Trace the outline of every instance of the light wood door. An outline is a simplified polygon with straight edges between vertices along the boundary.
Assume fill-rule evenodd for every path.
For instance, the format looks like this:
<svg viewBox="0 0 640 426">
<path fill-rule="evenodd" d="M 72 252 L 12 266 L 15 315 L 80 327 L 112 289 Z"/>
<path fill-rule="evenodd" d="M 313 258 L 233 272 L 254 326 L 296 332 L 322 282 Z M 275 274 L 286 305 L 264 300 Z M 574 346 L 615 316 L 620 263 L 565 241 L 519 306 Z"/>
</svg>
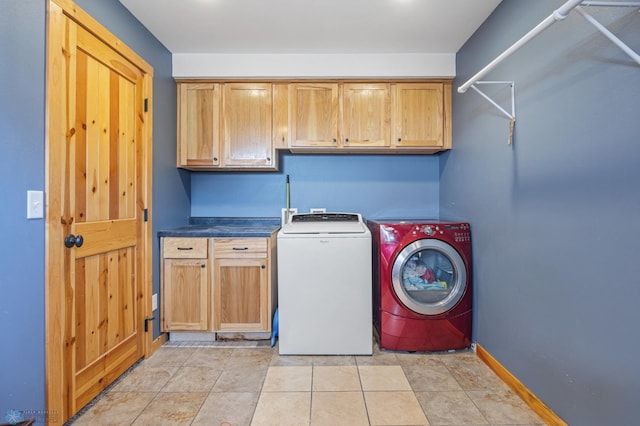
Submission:
<svg viewBox="0 0 640 426">
<path fill-rule="evenodd" d="M 275 151 L 272 136 L 272 102 L 272 83 L 228 83 L 223 85 L 223 109 L 224 125 L 223 129 L 224 139 L 224 167 L 257 168 L 273 168 Z"/>
<path fill-rule="evenodd" d="M 444 147 L 446 131 L 445 126 L 447 122 L 445 118 L 445 100 L 444 85 L 440 83 L 397 83 L 395 87 L 394 99 L 393 140 L 394 145 L 398 147 Z"/>
<path fill-rule="evenodd" d="M 270 331 L 269 292 L 269 275 L 267 259 L 229 258 L 231 259 L 215 259 L 214 280 L 215 284 L 214 291 L 216 327 L 216 331 Z"/>
<path fill-rule="evenodd" d="M 290 122 L 290 144 L 291 148 L 300 147 L 336 147 L 341 146 L 338 131 L 338 84 L 330 83 L 296 83 L 290 85 L 290 112 L 289 116 Z"/>
<path fill-rule="evenodd" d="M 391 101 L 389 84 L 367 84 L 349 83 L 343 85 L 343 107 L 341 131 L 344 147 L 380 147 L 389 146 L 391 137 L 390 130 Z"/>
<path fill-rule="evenodd" d="M 152 68 L 73 4 L 63 0 L 54 0 L 49 4 L 47 81 L 48 101 L 47 186 L 47 276 L 46 280 L 47 410 L 56 413 L 60 424 L 74 414 L 145 354 L 144 315 L 150 313 L 150 266 L 148 249 L 151 223 L 144 220 L 144 211 L 150 200 L 150 133 L 151 115 L 148 109 L 151 90 Z"/>
<path fill-rule="evenodd" d="M 220 120 L 221 86 L 217 83 L 180 83 L 177 87 L 178 95 L 178 139 L 177 166 L 187 168 L 212 167 L 221 165 L 220 148 L 221 129 Z"/>
</svg>

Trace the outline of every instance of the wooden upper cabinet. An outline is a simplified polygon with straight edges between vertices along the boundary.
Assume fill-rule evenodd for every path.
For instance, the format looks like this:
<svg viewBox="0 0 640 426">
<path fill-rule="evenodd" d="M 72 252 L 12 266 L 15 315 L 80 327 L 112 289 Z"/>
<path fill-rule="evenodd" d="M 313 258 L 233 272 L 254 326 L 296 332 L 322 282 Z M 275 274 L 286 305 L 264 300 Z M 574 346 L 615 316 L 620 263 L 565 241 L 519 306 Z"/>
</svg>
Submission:
<svg viewBox="0 0 640 426">
<path fill-rule="evenodd" d="M 273 94 L 272 83 L 179 82 L 177 86 L 178 90 L 178 117 L 177 166 L 193 170 L 240 169 L 277 169 L 277 161 L 274 143 L 274 137 L 285 137 L 287 129 L 280 125 L 278 130 L 285 133 L 281 136 L 274 131 Z"/>
<path fill-rule="evenodd" d="M 343 145 L 347 147 L 384 147 L 390 145 L 390 119 L 391 111 L 390 84 L 364 84 L 352 83 L 343 85 L 341 137 Z"/>
<path fill-rule="evenodd" d="M 392 145 L 399 148 L 434 148 L 449 149 L 451 145 L 451 124 L 450 120 L 451 112 L 451 83 L 398 83 L 394 85 L 393 108 L 393 128 Z"/>
<path fill-rule="evenodd" d="M 188 168 L 217 167 L 220 163 L 220 112 L 219 108 L 221 96 L 221 85 L 217 83 L 183 83 L 177 85 L 178 101 L 178 121 L 177 166 Z"/>
<path fill-rule="evenodd" d="M 293 152 L 390 153 L 425 154 L 436 153 L 451 148 L 451 80 L 395 81 L 388 80 L 366 81 L 333 80 L 316 82 L 306 81 L 258 81 L 254 82 L 226 81 L 178 81 L 178 135 L 177 166 L 193 170 L 278 170 L 278 149 L 289 149 Z"/>
<path fill-rule="evenodd" d="M 289 88 L 290 147 L 338 147 L 338 83 L 292 83 Z"/>
<path fill-rule="evenodd" d="M 273 116 L 272 107 L 272 83 L 225 83 L 223 87 L 223 107 L 222 111 L 224 140 L 223 151 L 223 166 L 235 168 L 273 168 L 275 164 L 275 152 L 272 137 Z"/>
</svg>

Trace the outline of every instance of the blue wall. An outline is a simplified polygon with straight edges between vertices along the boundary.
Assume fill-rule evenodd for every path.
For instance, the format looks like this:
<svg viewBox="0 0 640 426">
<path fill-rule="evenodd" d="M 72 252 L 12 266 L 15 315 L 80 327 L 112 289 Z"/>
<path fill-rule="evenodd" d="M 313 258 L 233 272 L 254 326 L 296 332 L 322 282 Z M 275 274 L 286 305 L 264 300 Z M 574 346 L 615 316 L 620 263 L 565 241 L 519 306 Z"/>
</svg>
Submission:
<svg viewBox="0 0 640 426">
<path fill-rule="evenodd" d="M 0 17 L 0 120 L 0 137 L 3 154 L 0 158 L 0 172 L 2 208 L 0 212 L 0 234 L 4 242 L 0 246 L 0 334 L 4 341 L 0 348 L 0 422 L 4 422 L 4 417 L 9 409 L 44 410 L 44 219 L 26 220 L 26 190 L 44 190 L 44 123 L 45 83 L 44 79 L 45 31 L 45 9 L 43 1 L 2 1 Z"/>
<path fill-rule="evenodd" d="M 638 365 L 640 310 L 639 262 L 640 216 L 640 67 L 574 11 L 567 20 L 554 25 L 494 69 L 484 80 L 515 80 L 517 119 L 513 146 L 507 146 L 508 120 L 472 90 L 453 96 L 453 150 L 440 157 L 440 214 L 468 218 L 472 222 L 475 290 L 475 339 L 570 425 L 636 425 L 640 378 Z M 457 55 L 456 88 L 565 2 L 561 0 L 528 1 L 511 0 L 503 2 Z M 587 8 L 636 51 L 640 51 L 640 15 L 633 9 Z M 509 105 L 509 92 L 500 87 L 487 88 L 502 105 Z"/>
<path fill-rule="evenodd" d="M 45 389 L 44 306 L 45 288 L 44 267 L 45 257 L 44 246 L 45 228 L 43 219 L 26 220 L 26 191 L 45 189 L 45 41 L 46 0 L 3 0 L 0 21 L 0 130 L 3 154 L 0 158 L 0 179 L 3 183 L 1 193 L 3 207 L 0 216 L 0 234 L 5 241 L 0 250 L 0 333 L 5 341 L 0 348 L 0 423 L 9 409 L 36 411 L 37 418 L 42 419 L 45 406 Z M 154 230 L 183 225 L 189 217 L 189 175 L 175 169 L 175 134 L 176 130 L 175 85 L 171 75 L 171 54 L 139 24 L 117 0 L 82 0 L 76 2 L 133 49 L 154 67 L 154 153 L 154 185 L 152 210 Z M 156 242 L 153 253 L 154 271 L 154 289 L 158 292 L 158 247 Z"/>
<path fill-rule="evenodd" d="M 290 193 L 291 207 L 297 207 L 300 213 L 307 212 L 313 207 L 323 207 L 330 211 L 357 212 L 368 218 L 433 218 L 438 216 L 439 189 L 438 180 L 439 169 L 437 156 L 403 155 L 304 155 L 281 152 L 280 172 L 266 173 L 243 173 L 231 172 L 193 173 L 192 178 L 192 205 L 191 212 L 193 216 L 261 216 L 280 217 L 281 209 L 285 207 L 286 197 L 285 185 L 286 175 L 290 176 Z"/>
</svg>

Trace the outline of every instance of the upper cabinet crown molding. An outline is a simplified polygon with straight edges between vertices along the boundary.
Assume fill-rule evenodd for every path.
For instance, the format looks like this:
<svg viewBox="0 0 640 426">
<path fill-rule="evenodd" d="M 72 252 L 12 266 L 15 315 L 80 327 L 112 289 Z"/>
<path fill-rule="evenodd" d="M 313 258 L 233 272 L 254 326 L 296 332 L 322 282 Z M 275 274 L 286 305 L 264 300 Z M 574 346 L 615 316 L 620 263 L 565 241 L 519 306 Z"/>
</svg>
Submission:
<svg viewBox="0 0 640 426">
<path fill-rule="evenodd" d="M 277 170 L 277 149 L 288 149 L 294 152 L 337 153 L 420 154 L 431 154 L 451 149 L 451 80 L 415 80 L 276 80 L 272 81 L 232 80 L 178 80 L 178 167 L 196 170 Z"/>
</svg>

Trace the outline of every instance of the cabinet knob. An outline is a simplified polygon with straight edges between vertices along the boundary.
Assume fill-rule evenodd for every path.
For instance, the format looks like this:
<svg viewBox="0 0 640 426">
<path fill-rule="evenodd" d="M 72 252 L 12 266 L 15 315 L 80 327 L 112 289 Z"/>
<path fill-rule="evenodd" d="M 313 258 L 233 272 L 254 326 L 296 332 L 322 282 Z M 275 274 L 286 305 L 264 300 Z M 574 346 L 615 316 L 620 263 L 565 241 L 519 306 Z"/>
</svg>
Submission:
<svg viewBox="0 0 640 426">
<path fill-rule="evenodd" d="M 263 263 L 261 266 L 261 269 L 265 269 L 266 267 Z"/>
<path fill-rule="evenodd" d="M 201 268 L 205 268 L 207 266 L 205 264 L 201 264 Z"/>
<path fill-rule="evenodd" d="M 333 143 L 336 143 L 338 141 L 336 140 L 338 139 L 334 138 L 332 139 Z"/>
<path fill-rule="evenodd" d="M 266 160 L 269 162 L 271 162 L 271 158 L 270 157 L 266 157 Z"/>
<path fill-rule="evenodd" d="M 214 162 L 218 162 L 218 158 L 216 157 L 214 157 L 213 160 Z"/>
<path fill-rule="evenodd" d="M 401 143 L 401 138 L 399 138 L 397 139 L 398 143 Z"/>
<path fill-rule="evenodd" d="M 348 144 L 349 142 L 349 138 L 346 138 L 345 140 L 345 144 Z"/>
</svg>

